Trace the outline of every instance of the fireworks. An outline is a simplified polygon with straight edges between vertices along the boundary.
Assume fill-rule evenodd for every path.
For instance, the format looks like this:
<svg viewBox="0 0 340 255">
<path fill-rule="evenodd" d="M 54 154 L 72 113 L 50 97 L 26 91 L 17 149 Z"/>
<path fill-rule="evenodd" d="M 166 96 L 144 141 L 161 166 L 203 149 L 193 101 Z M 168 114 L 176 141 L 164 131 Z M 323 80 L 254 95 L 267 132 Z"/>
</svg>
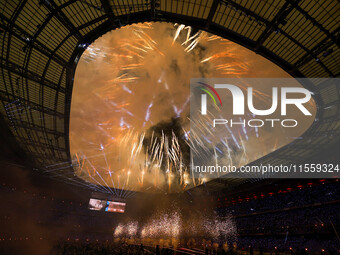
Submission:
<svg viewBox="0 0 340 255">
<path fill-rule="evenodd" d="M 114 233 L 114 237 L 118 237 L 122 236 L 125 232 L 124 231 L 126 227 L 122 224 L 120 223 L 115 229 Z"/>
<path fill-rule="evenodd" d="M 188 118 L 190 97 L 189 85 L 191 77 L 243 77 L 252 76 L 257 63 L 249 61 L 254 56 L 229 41 L 202 31 L 195 31 L 190 27 L 182 25 L 144 23 L 129 26 L 107 34 L 88 47 L 78 64 L 73 93 L 70 129 L 70 145 L 76 174 L 87 181 L 102 186 L 101 190 L 120 196 L 130 196 L 134 190 L 154 192 L 179 192 L 208 181 L 206 176 L 192 176 L 189 148 L 197 156 L 207 159 L 213 159 L 215 163 L 238 165 L 248 163 L 274 150 L 287 142 L 281 139 L 271 143 L 265 130 L 246 127 L 231 128 L 226 126 L 224 131 L 226 135 L 218 142 L 214 137 L 214 128 L 210 125 L 212 119 L 221 117 L 211 113 L 193 120 Z M 271 96 L 259 89 L 253 89 L 254 97 L 266 103 Z M 243 90 L 247 90 L 247 85 L 243 84 Z M 190 129 L 190 125 L 195 125 L 196 129 Z M 261 151 L 257 148 L 261 143 Z"/>
<path fill-rule="evenodd" d="M 167 213 L 163 213 L 159 215 L 157 215 L 148 222 L 142 227 L 141 233 L 141 237 L 144 238 L 178 238 L 180 233 L 181 225 L 181 221 L 179 213 L 174 211 L 175 212 Z"/>
<path fill-rule="evenodd" d="M 152 217 L 144 222 L 131 221 L 124 224 L 120 222 L 114 231 L 114 238 L 127 238 L 132 239 L 141 238 L 145 240 L 150 239 L 158 240 L 165 239 L 177 239 L 184 238 L 201 237 L 218 241 L 235 240 L 237 231 L 235 223 L 231 215 L 219 216 L 214 213 L 213 215 L 205 215 L 200 212 L 196 212 L 185 217 L 181 214 L 179 209 L 173 208 L 166 211 L 159 211 L 152 215 Z"/>
</svg>

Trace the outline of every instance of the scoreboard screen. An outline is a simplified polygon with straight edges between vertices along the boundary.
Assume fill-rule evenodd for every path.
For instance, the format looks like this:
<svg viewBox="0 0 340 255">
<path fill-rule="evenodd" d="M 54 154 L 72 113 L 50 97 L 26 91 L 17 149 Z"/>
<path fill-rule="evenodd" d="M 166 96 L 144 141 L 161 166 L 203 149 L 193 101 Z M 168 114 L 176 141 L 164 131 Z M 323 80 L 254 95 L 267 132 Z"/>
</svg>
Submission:
<svg viewBox="0 0 340 255">
<path fill-rule="evenodd" d="M 126 204 L 125 202 L 112 201 L 108 201 L 107 200 L 106 205 L 105 211 L 110 212 L 114 212 L 123 213 L 125 212 L 125 208 Z"/>
<path fill-rule="evenodd" d="M 90 198 L 88 207 L 90 210 L 101 211 L 99 210 L 104 210 L 104 209 L 106 205 L 106 200 L 102 200 L 98 199 Z"/>
</svg>

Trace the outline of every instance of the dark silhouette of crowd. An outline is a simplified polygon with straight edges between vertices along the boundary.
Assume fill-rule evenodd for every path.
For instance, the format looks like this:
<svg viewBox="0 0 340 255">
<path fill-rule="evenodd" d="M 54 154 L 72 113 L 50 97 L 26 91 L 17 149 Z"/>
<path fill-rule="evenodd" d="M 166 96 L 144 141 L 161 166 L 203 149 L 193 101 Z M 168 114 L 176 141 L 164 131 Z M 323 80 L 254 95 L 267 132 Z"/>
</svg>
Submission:
<svg viewBox="0 0 340 255">
<path fill-rule="evenodd" d="M 272 196 L 268 195 L 262 198 L 259 195 L 257 199 L 254 198 L 242 203 L 236 203 L 232 205 L 228 206 L 228 210 L 238 215 L 260 212 L 285 208 L 291 208 L 323 203 L 327 203 L 336 200 L 340 200 L 340 191 L 338 182 L 334 182 L 323 185 L 308 187 L 298 188 L 294 190 L 290 191 L 281 192 L 277 194 Z"/>
<path fill-rule="evenodd" d="M 312 187 L 300 188 L 292 191 L 250 200 L 227 207 L 218 209 L 221 214 L 230 213 L 234 216 L 236 222 L 238 235 L 238 245 L 244 249 L 250 246 L 259 249 L 260 247 L 268 252 L 274 252 L 282 251 L 294 254 L 309 251 L 334 254 L 339 253 L 340 247 L 339 233 L 340 225 L 340 192 L 338 182 L 334 182 L 326 184 Z"/>
<path fill-rule="evenodd" d="M 115 244 L 111 242 L 81 242 L 61 242 L 53 247 L 52 252 L 51 250 L 51 255 L 110 255 L 117 255 L 124 254 L 133 255 L 150 254 L 154 254 L 154 249 L 150 250 L 149 246 L 146 250 L 143 245 L 139 245 Z"/>
</svg>

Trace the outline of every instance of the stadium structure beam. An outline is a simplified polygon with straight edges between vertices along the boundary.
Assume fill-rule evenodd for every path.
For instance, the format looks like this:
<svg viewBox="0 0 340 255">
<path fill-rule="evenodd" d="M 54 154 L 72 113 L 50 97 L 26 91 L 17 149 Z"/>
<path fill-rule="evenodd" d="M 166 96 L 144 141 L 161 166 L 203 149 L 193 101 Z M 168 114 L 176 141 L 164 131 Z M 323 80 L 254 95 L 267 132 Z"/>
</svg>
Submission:
<svg viewBox="0 0 340 255">
<path fill-rule="evenodd" d="M 51 129 L 37 125 L 33 123 L 31 123 L 21 120 L 12 118 L 13 122 L 15 122 L 15 127 L 20 127 L 25 129 L 39 131 L 39 132 L 52 134 L 59 137 L 63 137 L 66 135 L 62 132 L 60 132 L 56 130 Z"/>
<path fill-rule="evenodd" d="M 267 40 L 271 33 L 275 31 L 275 29 L 279 29 L 279 27 L 277 27 L 281 24 L 284 24 L 285 20 L 285 19 L 288 15 L 294 8 L 286 1 L 280 9 L 272 20 L 267 24 L 265 29 L 261 35 L 259 37 L 256 43 L 255 50 L 256 50 Z"/>
<path fill-rule="evenodd" d="M 27 100 L 21 97 L 6 93 L 6 92 L 0 90 L 0 100 L 3 101 L 10 103 L 18 99 L 28 108 L 41 112 L 44 112 L 48 114 L 53 116 L 54 115 L 60 118 L 64 118 L 65 117 L 64 114 L 58 112 L 51 109 Z"/>
<path fill-rule="evenodd" d="M 211 24 L 216 11 L 218 6 L 220 2 L 220 0 L 214 0 L 211 6 L 211 8 L 209 12 L 205 27 L 207 29 L 209 28 Z"/>
<path fill-rule="evenodd" d="M 4 30 L 11 35 L 15 36 L 15 37 L 24 42 L 28 45 L 27 46 L 31 47 L 35 49 L 49 58 L 51 58 L 57 63 L 63 66 L 67 67 L 67 63 L 63 58 L 56 54 L 52 54 L 53 52 L 42 43 L 40 42 L 36 39 L 32 40 L 30 35 L 25 31 L 18 26 L 14 24 L 13 24 L 11 28 L 7 26 L 0 23 L 0 28 Z M 0 13 L 0 18 L 6 22 L 7 23 L 11 22 L 7 18 Z M 24 52 L 25 48 L 23 48 Z"/>
<path fill-rule="evenodd" d="M 320 30 L 321 31 L 326 34 L 326 36 L 330 38 L 338 47 L 340 47 L 340 43 L 335 36 L 334 36 L 326 29 L 311 16 L 308 13 L 308 12 L 303 9 L 299 6 L 298 2 L 297 2 L 293 0 L 285 0 L 287 1 L 297 10 L 304 15 L 304 17 L 312 22 L 314 26 L 318 27 Z"/>
<path fill-rule="evenodd" d="M 102 6 L 109 19 L 112 24 L 116 23 L 115 22 L 114 20 L 115 16 L 113 12 L 112 8 L 107 0 L 100 0 Z"/>
<path fill-rule="evenodd" d="M 20 5 L 16 9 L 12 17 L 11 16 L 10 24 L 10 28 L 13 24 L 14 25 L 15 22 L 17 18 L 21 12 L 23 8 L 26 4 L 28 0 L 25 0 L 21 1 Z"/>
<path fill-rule="evenodd" d="M 37 38 L 44 29 L 46 26 L 50 21 L 54 15 L 50 13 L 41 25 L 39 25 L 38 29 L 34 34 L 32 38 L 34 41 Z"/>
<path fill-rule="evenodd" d="M 67 0 L 69 1 L 64 1 L 66 2 L 62 4 L 57 8 L 60 10 L 61 10 L 66 7 L 73 4 L 74 3 L 80 0 Z"/>
<path fill-rule="evenodd" d="M 43 153 L 38 154 L 38 153 L 31 152 L 32 155 L 36 161 L 41 162 L 45 163 L 44 164 L 48 163 L 47 160 L 54 162 L 52 163 L 59 162 L 57 163 L 65 162 L 65 159 L 54 156 L 48 153 L 47 154 L 45 150 L 43 155 Z M 38 166 L 41 171 L 44 165 L 40 164 Z M 45 170 L 44 174 L 45 173 L 48 174 L 49 172 Z M 67 167 L 70 168 L 69 164 Z M 52 168 L 51 169 L 52 171 Z"/>
<path fill-rule="evenodd" d="M 317 57 L 312 51 L 307 48 L 306 47 L 291 36 L 285 32 L 284 31 L 280 31 L 280 33 L 284 35 L 287 38 L 293 42 L 305 51 L 306 51 L 308 56 L 310 56 L 311 59 L 317 59 Z M 318 62 L 322 67 L 330 76 L 330 77 L 334 77 L 333 73 L 331 72 L 321 60 L 318 60 Z M 297 67 L 293 65 L 296 69 Z"/>
<path fill-rule="evenodd" d="M 321 53 L 329 48 L 333 45 L 335 46 L 334 42 L 327 37 L 320 42 L 320 43 L 313 47 L 310 51 L 313 52 L 313 55 L 307 53 L 298 60 L 296 61 L 294 65 L 298 67 L 298 68 L 308 63 L 313 57 L 314 56 L 312 55 L 317 56 Z M 332 34 L 334 35 L 340 32 L 340 25 Z"/>
<path fill-rule="evenodd" d="M 221 3 L 225 4 L 227 6 L 229 5 L 246 14 L 249 16 L 252 16 L 255 20 L 260 21 L 266 25 L 269 25 L 270 21 L 269 21 L 261 16 L 250 10 L 235 2 L 231 0 L 222 0 Z"/>
<path fill-rule="evenodd" d="M 61 87 L 59 87 L 59 85 L 55 83 L 42 78 L 41 76 L 31 71 L 27 70 L 20 66 L 14 63 L 9 61 L 8 60 L 6 64 L 2 64 L 7 61 L 6 60 L 2 58 L 0 58 L 0 68 L 2 68 L 14 73 L 22 77 L 36 82 L 40 84 L 44 85 L 60 92 L 65 93 L 65 89 Z"/>
<path fill-rule="evenodd" d="M 150 7 L 151 11 L 151 17 L 154 18 L 155 18 L 156 14 L 156 0 L 151 0 L 151 7 L 150 5 L 151 9 Z"/>
<path fill-rule="evenodd" d="M 144 17 L 150 17 L 150 10 L 146 10 L 148 11 L 143 11 L 136 13 L 128 14 L 119 16 L 115 16 L 116 19 L 114 23 L 112 24 L 110 20 L 106 20 L 106 21 L 102 23 L 90 32 L 84 36 L 82 41 L 79 42 L 79 44 L 90 44 L 100 36 L 110 31 L 120 27 L 119 22 L 120 21 L 124 20 L 128 20 L 127 24 L 123 24 L 126 25 L 141 22 L 143 22 L 147 19 Z M 86 47 L 76 47 L 73 52 L 68 63 L 71 67 L 71 69 L 72 69 L 70 73 L 74 72 L 76 66 L 75 59 L 80 58 L 81 54 L 85 51 Z M 102 20 L 102 18 L 98 20 Z M 100 16 L 103 17 L 105 16 Z"/>
<path fill-rule="evenodd" d="M 69 31 L 74 33 L 74 35 L 80 42 L 83 38 L 83 37 L 74 25 L 66 16 L 62 11 L 55 3 L 53 0 L 43 0 L 42 3 L 49 11 L 52 15 L 56 17 Z"/>
<path fill-rule="evenodd" d="M 267 28 L 269 28 L 273 25 L 272 22 L 267 20 L 248 9 L 235 2 L 231 0 L 226 0 L 222 1 L 224 4 L 229 5 L 243 12 L 247 15 L 252 17 L 256 20 L 261 22 L 265 24 Z M 295 39 L 284 31 L 283 30 L 279 32 L 293 42 L 301 48 L 306 51 L 308 55 L 313 55 L 311 51 L 300 43 Z M 255 51 L 255 52 L 259 52 L 263 42 L 261 43 L 260 44 L 258 40 L 251 49 Z M 319 63 L 323 68 L 326 72 L 332 76 L 334 76 L 323 63 L 319 59 Z M 284 13 L 284 10 L 287 8 L 286 6 L 285 9 L 281 8 L 281 12 Z M 269 30 L 266 34 L 270 35 L 270 31 Z M 297 68 L 293 66 L 292 65 L 293 69 L 297 69 Z M 265 36 L 264 32 L 262 35 Z M 279 17 L 277 17 L 278 21 Z M 273 20 L 275 21 L 275 17 Z M 300 77 L 302 76 L 298 76 L 296 77 Z"/>
<path fill-rule="evenodd" d="M 21 144 L 26 145 L 32 145 L 39 148 L 44 149 L 48 148 L 49 149 L 54 149 L 53 150 L 61 152 L 66 153 L 66 149 L 64 148 L 58 147 L 51 144 L 49 144 L 38 142 L 33 142 L 29 140 L 22 138 L 21 137 L 20 142 Z"/>
<path fill-rule="evenodd" d="M 60 96 L 58 92 L 57 92 L 55 96 L 54 112 L 57 112 L 58 108 L 58 101 L 59 103 L 58 97 Z M 64 67 L 60 76 L 58 84 L 59 88 L 61 88 L 61 81 L 62 83 L 64 73 L 68 72 L 67 71 L 66 67 L 65 69 Z M 57 115 L 54 115 L 54 129 L 57 130 Z M 67 95 L 64 95 L 64 99 L 66 96 Z"/>
<path fill-rule="evenodd" d="M 31 149 L 27 147 L 31 145 L 34 149 L 36 153 L 44 154 L 45 156 L 46 152 L 46 148 L 51 150 L 52 154 L 52 155 L 55 159 L 56 155 L 56 151 L 60 154 L 61 151 L 66 154 L 66 149 L 62 148 L 57 145 L 56 146 L 52 144 L 51 139 L 45 137 L 45 141 L 47 141 L 47 144 L 43 144 L 40 140 L 33 139 L 32 136 L 31 132 L 33 131 L 32 129 L 24 128 L 26 133 L 26 135 L 24 136 L 19 134 L 17 130 L 18 125 L 17 124 L 18 122 L 12 118 L 11 118 L 10 122 L 11 122 L 14 129 L 16 131 L 21 144 L 25 146 L 26 146 L 26 150 L 31 151 Z M 45 135 L 45 133 L 41 132 L 42 135 Z M 27 140 L 26 136 L 27 137 L 29 138 Z M 42 146 L 42 145 L 46 145 L 47 146 Z M 37 131 L 39 130 L 34 130 Z"/>
<path fill-rule="evenodd" d="M 327 50 L 330 46 L 334 45 L 332 41 L 328 41 L 328 42 L 318 44 L 313 50 L 309 51 L 311 53 L 306 54 L 296 61 L 294 65 L 298 68 L 302 67 L 310 61 L 314 59 L 315 60 L 319 59 L 318 57 L 318 56 L 322 51 Z M 319 63 L 323 63 L 320 60 L 319 61 Z M 334 74 L 333 76 L 335 76 Z"/>
<path fill-rule="evenodd" d="M 96 24 L 96 23 L 101 21 L 107 18 L 111 18 L 110 17 L 108 14 L 104 14 L 104 15 L 98 17 L 92 20 L 77 27 L 77 29 L 78 31 L 83 29 L 94 24 Z M 114 23 L 115 25 L 115 22 Z"/>
</svg>

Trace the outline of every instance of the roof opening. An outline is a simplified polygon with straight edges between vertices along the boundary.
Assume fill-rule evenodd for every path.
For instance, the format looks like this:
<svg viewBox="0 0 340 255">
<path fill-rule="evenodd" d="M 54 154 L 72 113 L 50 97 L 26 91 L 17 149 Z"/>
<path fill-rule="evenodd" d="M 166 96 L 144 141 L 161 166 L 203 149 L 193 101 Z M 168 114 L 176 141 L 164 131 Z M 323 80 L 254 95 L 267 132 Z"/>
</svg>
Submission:
<svg viewBox="0 0 340 255">
<path fill-rule="evenodd" d="M 192 179 L 189 173 L 190 155 L 186 135 L 190 125 L 189 114 L 190 79 L 199 77 L 244 78 L 249 77 L 253 78 L 260 77 L 291 78 L 291 76 L 270 61 L 241 46 L 221 37 L 183 25 L 168 23 L 141 23 L 125 27 L 105 34 L 88 47 L 80 59 L 77 68 L 74 81 L 70 126 L 70 144 L 71 154 L 78 166 L 75 170 L 76 174 L 87 181 L 106 186 L 110 189 L 136 190 L 155 192 L 179 192 L 209 180 L 203 179 Z M 243 131 L 235 132 L 235 139 L 242 140 L 243 153 L 235 153 L 234 163 L 249 163 L 289 143 L 306 131 L 315 118 L 302 119 L 303 125 L 290 131 L 275 130 L 275 136 L 265 129 L 258 132 L 251 132 L 246 140 Z M 271 90 L 259 86 L 258 91 L 264 95 L 270 95 Z M 315 117 L 316 108 L 314 102 L 306 106 Z"/>
</svg>

